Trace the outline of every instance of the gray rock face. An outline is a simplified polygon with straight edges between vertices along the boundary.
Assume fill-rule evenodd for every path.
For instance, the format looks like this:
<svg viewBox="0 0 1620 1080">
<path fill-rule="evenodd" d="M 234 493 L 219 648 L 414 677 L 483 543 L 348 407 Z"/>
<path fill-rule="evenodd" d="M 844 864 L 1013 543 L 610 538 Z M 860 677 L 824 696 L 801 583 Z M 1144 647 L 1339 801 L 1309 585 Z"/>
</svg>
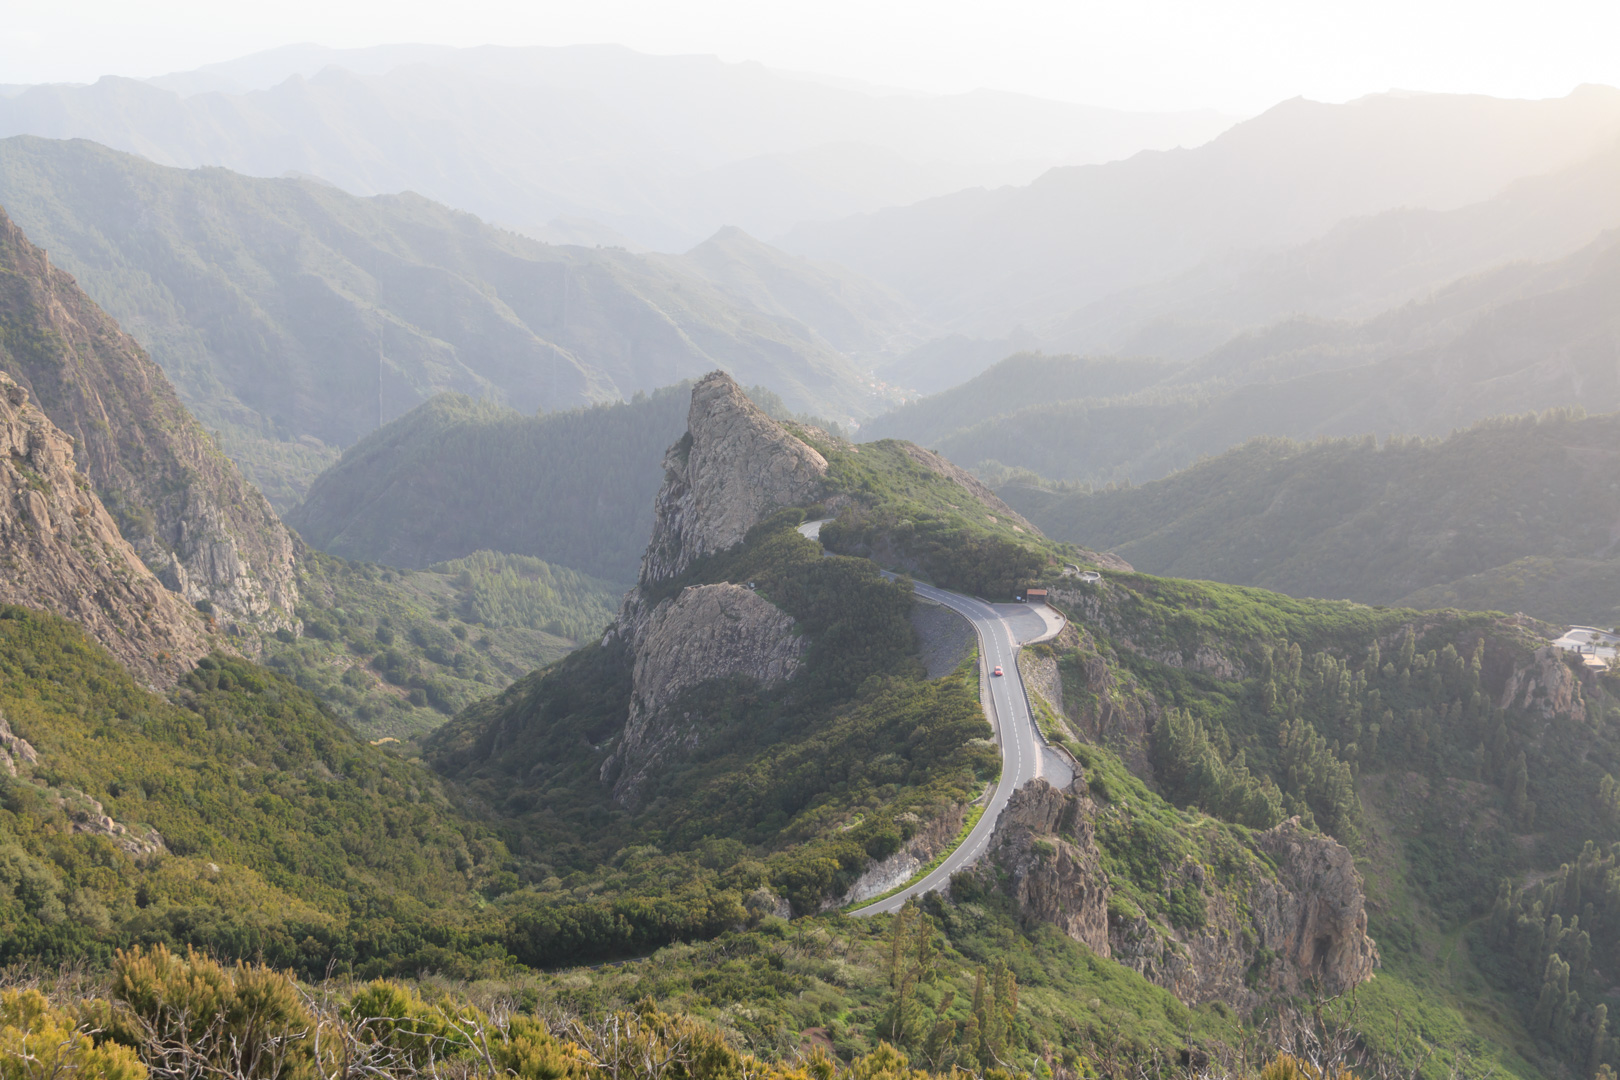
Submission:
<svg viewBox="0 0 1620 1080">
<path fill-rule="evenodd" d="M 1246 872 L 1220 882 L 1197 860 L 1160 867 L 1164 892 L 1194 889 L 1203 899 L 1204 916 L 1200 925 L 1178 927 L 1148 916 L 1108 912 L 1112 887 L 1103 869 L 1092 825 L 1098 814 L 1114 812 L 1095 804 L 1081 780 L 1061 791 L 1038 779 L 1014 794 L 997 826 L 990 848 L 1024 917 L 1053 924 L 1100 955 L 1112 957 L 1192 1005 L 1219 999 L 1246 1010 L 1273 994 L 1297 994 L 1313 988 L 1333 996 L 1370 978 L 1377 961 L 1376 947 L 1367 935 L 1363 888 L 1348 850 L 1331 838 L 1308 832 L 1294 819 L 1256 836 Z M 1259 856 L 1263 853 L 1275 866 L 1275 872 Z"/>
<path fill-rule="evenodd" d="M 1012 896 L 1025 917 L 1057 926 L 1068 936 L 1087 945 L 1101 957 L 1111 956 L 1108 917 L 1109 888 L 1091 826 L 1091 800 L 1073 787 L 1067 792 L 1056 790 L 1043 779 L 1037 779 L 1013 794 L 998 821 L 991 847 L 995 861 L 1009 874 Z M 1069 837 L 1058 835 L 1061 828 Z"/>
<path fill-rule="evenodd" d="M 925 822 L 908 812 L 897 819 L 915 826 L 918 830 L 895 852 L 883 860 L 871 861 L 861 875 L 842 897 L 826 900 L 819 909 L 824 913 L 879 896 L 907 882 L 959 836 L 966 818 L 966 808 L 958 805 L 949 807 Z"/>
<path fill-rule="evenodd" d="M 1557 648 L 1547 646 L 1535 651 L 1529 665 L 1516 665 L 1507 678 L 1498 697 L 1498 706 L 1504 709 L 1519 707 L 1549 720 L 1566 713 L 1574 723 L 1586 723 L 1587 713 L 1579 680 L 1564 661 L 1564 654 Z"/>
<path fill-rule="evenodd" d="M 4 769 L 9 776 L 17 777 L 19 762 L 24 766 L 31 766 L 38 763 L 39 756 L 31 744 L 13 733 L 4 715 L 0 713 L 0 768 Z"/>
<path fill-rule="evenodd" d="M 602 778 L 614 780 L 614 796 L 623 803 L 634 803 L 647 774 L 667 752 L 694 747 L 701 738 L 702 718 L 687 714 L 675 715 L 672 706 L 683 692 L 711 679 L 745 676 L 767 686 L 788 680 L 798 668 L 807 640 L 794 633 L 794 619 L 744 586 L 723 583 L 685 588 L 673 599 L 662 602 L 648 614 L 634 654 L 633 687 L 629 715 L 618 747 L 603 766 Z"/>
<path fill-rule="evenodd" d="M 191 606 L 205 600 L 221 620 L 246 630 L 291 627 L 298 596 L 294 559 L 298 543 L 258 490 L 249 484 L 182 404 L 165 375 L 130 337 L 0 211 L 0 318 L 27 332 L 16 339 L 36 344 L 12 349 L 0 341 L 0 363 L 74 445 L 77 462 L 125 539 L 162 584 Z"/>
<path fill-rule="evenodd" d="M 1255 918 L 1261 929 L 1261 943 L 1283 961 L 1273 976 L 1273 985 L 1288 993 L 1298 993 L 1313 983 L 1329 994 L 1338 994 L 1371 977 L 1379 957 L 1374 942 L 1367 935 L 1367 917 L 1361 880 L 1348 850 L 1330 837 L 1306 831 L 1296 816 L 1257 836 L 1257 845 L 1271 856 L 1278 868 L 1277 888 L 1256 894 Z"/>
<path fill-rule="evenodd" d="M 163 588 L 124 538 L 87 478 L 76 469 L 72 442 L 7 374 L 0 373 L 0 564 L 0 601 L 49 610 L 77 623 L 138 676 L 159 684 L 170 684 L 211 648 L 197 616 Z"/>
<path fill-rule="evenodd" d="M 641 583 L 648 584 L 676 577 L 701 556 L 721 552 L 740 542 L 750 528 L 779 507 L 809 504 L 817 499 L 828 466 L 821 454 L 788 433 L 751 402 L 728 374 L 714 371 L 694 387 L 686 436 L 670 448 L 665 458 L 666 479 L 656 501 L 654 534 L 642 562 Z"/>
<path fill-rule="evenodd" d="M 688 417 L 689 431 L 665 456 L 666 479 L 656 499 L 654 532 L 642 563 L 640 582 L 626 596 L 605 640 L 623 640 L 633 665 L 631 706 L 623 734 L 601 771 L 621 803 L 634 806 L 652 769 L 671 754 L 693 750 L 704 738 L 705 718 L 675 711 L 673 704 L 686 691 L 706 681 L 741 676 L 768 686 L 790 679 L 808 642 L 795 633 L 793 619 L 740 582 L 692 586 L 663 599 L 657 587 L 689 569 L 698 558 L 726 551 L 742 541 L 747 531 L 777 509 L 816 502 L 828 466 L 824 458 L 757 409 L 728 374 L 715 371 L 695 386 Z"/>
</svg>

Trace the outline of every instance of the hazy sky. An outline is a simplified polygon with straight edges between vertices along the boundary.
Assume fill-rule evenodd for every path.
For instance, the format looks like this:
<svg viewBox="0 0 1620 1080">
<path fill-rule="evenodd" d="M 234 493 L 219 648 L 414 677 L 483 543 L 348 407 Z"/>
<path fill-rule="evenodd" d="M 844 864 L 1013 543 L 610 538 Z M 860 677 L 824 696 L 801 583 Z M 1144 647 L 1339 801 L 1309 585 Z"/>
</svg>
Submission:
<svg viewBox="0 0 1620 1080">
<path fill-rule="evenodd" d="M 959 91 L 985 86 L 1096 104 L 1149 109 L 1203 107 L 1248 114 L 1293 95 L 1338 101 L 1389 88 L 1557 97 L 1583 81 L 1620 85 L 1620 0 L 1067 0 L 577 0 L 529 0 L 5 0 L 0 5 L 0 83 L 91 80 L 103 74 L 155 75 L 283 44 L 308 41 L 339 47 L 410 41 L 459 45 L 615 42 L 652 53 L 702 53 L 931 91 Z"/>
</svg>

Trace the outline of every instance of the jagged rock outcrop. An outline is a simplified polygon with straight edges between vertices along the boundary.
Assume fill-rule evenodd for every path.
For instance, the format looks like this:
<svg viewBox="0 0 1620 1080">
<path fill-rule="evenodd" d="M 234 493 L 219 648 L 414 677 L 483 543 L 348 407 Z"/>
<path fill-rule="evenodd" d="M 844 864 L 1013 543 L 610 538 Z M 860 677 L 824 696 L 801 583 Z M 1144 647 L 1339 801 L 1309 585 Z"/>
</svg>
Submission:
<svg viewBox="0 0 1620 1080">
<path fill-rule="evenodd" d="M 1518 707 L 1548 720 L 1565 714 L 1576 723 L 1585 723 L 1586 709 L 1579 678 L 1565 661 L 1563 650 L 1549 646 L 1536 650 L 1528 664 L 1516 665 L 1507 676 L 1498 698 L 1498 707 L 1504 709 Z"/>
<path fill-rule="evenodd" d="M 820 453 L 794 437 L 751 402 L 731 376 L 717 370 L 695 385 L 688 417 L 688 434 L 669 449 L 664 461 L 666 480 L 656 500 L 654 532 L 642 563 L 641 582 L 647 584 L 676 577 L 700 557 L 729 549 L 772 510 L 816 501 L 828 466 Z"/>
<path fill-rule="evenodd" d="M 1306 831 L 1296 818 L 1256 836 L 1241 872 L 1233 873 L 1233 852 L 1226 851 L 1221 881 L 1197 856 L 1159 867 L 1162 893 L 1198 897 L 1201 917 L 1182 926 L 1138 911 L 1127 901 L 1110 910 L 1112 886 L 1104 870 L 1093 824 L 1099 815 L 1121 812 L 1093 801 L 1082 779 L 1061 791 L 1038 779 L 1014 794 L 998 823 L 989 848 L 1023 917 L 1057 926 L 1098 953 L 1134 969 L 1190 1005 L 1218 999 L 1245 1010 L 1272 994 L 1296 994 L 1313 989 L 1332 996 L 1370 978 L 1377 960 L 1376 946 L 1368 936 L 1362 885 L 1348 850 L 1332 838 Z"/>
<path fill-rule="evenodd" d="M 1259 848 L 1270 856 L 1278 869 L 1277 888 L 1260 890 L 1252 898 L 1255 919 L 1261 928 L 1261 943 L 1280 959 L 1272 984 L 1287 992 L 1296 994 L 1313 984 L 1329 995 L 1341 993 L 1370 977 L 1378 959 L 1376 947 L 1367 934 L 1367 917 L 1361 880 L 1348 849 L 1330 837 L 1305 830 L 1296 816 L 1255 837 Z"/>
<path fill-rule="evenodd" d="M 0 767 L 11 777 L 17 777 L 19 765 L 30 766 L 38 763 L 39 757 L 36 750 L 25 740 L 13 733 L 4 715 L 0 713 Z"/>
<path fill-rule="evenodd" d="M 138 857 L 156 854 L 167 850 L 165 840 L 155 828 L 133 829 L 109 816 L 101 802 L 78 792 L 71 792 L 57 797 L 57 802 L 72 820 L 72 829 L 76 833 L 104 836 L 120 849 L 133 856 Z"/>
<path fill-rule="evenodd" d="M 167 377 L 130 337 L 0 211 L 0 368 L 8 371 L 73 443 L 80 464 L 126 540 L 163 584 L 190 604 L 210 608 L 223 623 L 270 630 L 291 626 L 298 597 L 294 560 L 297 542 L 258 490 L 248 483 L 181 403 Z"/>
<path fill-rule="evenodd" d="M 820 496 L 827 465 L 822 455 L 789 433 L 750 401 L 730 375 L 716 371 L 693 387 L 687 433 L 665 455 L 666 478 L 655 503 L 655 523 L 637 586 L 627 593 L 604 641 L 622 640 L 634 669 L 630 714 L 617 746 L 602 767 L 602 778 L 613 781 L 616 799 L 633 805 L 650 770 L 668 753 L 693 749 L 703 737 L 703 717 L 675 713 L 674 703 L 686 691 L 707 680 L 743 676 L 769 686 L 792 677 L 806 644 L 789 616 L 739 582 L 693 586 L 669 597 L 664 586 L 704 556 L 723 552 L 742 542 L 749 529 L 779 508 L 812 503 Z"/>
<path fill-rule="evenodd" d="M 1108 918 L 1109 888 L 1091 823 L 1093 808 L 1081 781 L 1064 793 L 1039 778 L 1012 794 L 993 833 L 991 847 L 994 859 L 1009 876 L 1011 893 L 1024 917 L 1054 925 L 1104 958 L 1111 955 Z"/>
<path fill-rule="evenodd" d="M 723 583 L 689 587 L 651 610 L 634 654 L 633 685 L 629 715 L 617 748 L 602 767 L 602 778 L 614 781 L 615 797 L 628 804 L 634 802 L 648 771 L 662 755 L 676 748 L 695 746 L 701 735 L 702 718 L 687 714 L 675 715 L 674 706 L 683 692 L 708 680 L 743 676 L 768 686 L 787 680 L 797 671 L 807 640 L 794 632 L 795 620 L 756 593 L 740 585 Z"/>
<path fill-rule="evenodd" d="M 75 469 L 73 445 L 14 380 L 0 372 L 0 601 L 51 611 L 75 621 L 135 673 L 152 682 L 169 684 L 211 649 L 199 616 L 163 587 L 123 537 L 86 477 Z"/>
</svg>

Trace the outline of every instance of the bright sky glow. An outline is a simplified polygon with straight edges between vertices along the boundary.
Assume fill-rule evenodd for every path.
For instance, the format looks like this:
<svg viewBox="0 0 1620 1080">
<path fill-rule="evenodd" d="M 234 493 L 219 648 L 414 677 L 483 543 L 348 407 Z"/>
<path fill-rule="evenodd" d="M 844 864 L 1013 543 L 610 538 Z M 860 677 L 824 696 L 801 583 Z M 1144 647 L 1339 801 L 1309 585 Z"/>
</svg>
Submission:
<svg viewBox="0 0 1620 1080">
<path fill-rule="evenodd" d="M 1582 82 L 1620 83 L 1620 3 L 1611 0 L 902 0 L 398 0 L 9 0 L 0 7 L 0 83 L 93 80 L 103 74 L 146 76 L 187 69 L 278 45 L 308 41 L 341 48 L 407 41 L 455 45 L 613 42 L 651 53 L 702 53 L 928 91 L 949 92 L 984 86 L 1100 105 L 1149 109 L 1209 107 L 1246 115 L 1295 94 L 1333 102 L 1391 88 L 1532 97 L 1561 96 Z"/>
</svg>

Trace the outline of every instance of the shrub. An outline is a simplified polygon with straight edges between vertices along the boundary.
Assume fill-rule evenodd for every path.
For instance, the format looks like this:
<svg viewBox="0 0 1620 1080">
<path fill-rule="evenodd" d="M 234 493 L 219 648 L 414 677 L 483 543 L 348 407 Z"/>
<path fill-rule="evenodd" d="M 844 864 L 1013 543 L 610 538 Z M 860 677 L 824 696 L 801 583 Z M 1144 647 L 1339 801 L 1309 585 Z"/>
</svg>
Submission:
<svg viewBox="0 0 1620 1080">
<path fill-rule="evenodd" d="M 147 1070 L 131 1047 L 110 1042 L 97 1046 L 83 1027 L 64 1011 L 53 1007 L 38 990 L 0 991 L 0 1080 L 44 1080 L 71 1075 L 76 1080 L 146 1080 Z"/>
<path fill-rule="evenodd" d="M 104 1027 L 116 1042 L 142 1049 L 144 1058 L 164 1060 L 185 1074 L 220 1073 L 242 1080 L 299 1080 L 312 1074 L 313 1048 L 307 1037 L 316 1024 L 290 977 L 262 966 L 238 963 L 229 968 L 190 949 L 184 958 L 162 946 L 116 953 L 111 992 L 119 1007 L 109 1010 Z"/>
</svg>

